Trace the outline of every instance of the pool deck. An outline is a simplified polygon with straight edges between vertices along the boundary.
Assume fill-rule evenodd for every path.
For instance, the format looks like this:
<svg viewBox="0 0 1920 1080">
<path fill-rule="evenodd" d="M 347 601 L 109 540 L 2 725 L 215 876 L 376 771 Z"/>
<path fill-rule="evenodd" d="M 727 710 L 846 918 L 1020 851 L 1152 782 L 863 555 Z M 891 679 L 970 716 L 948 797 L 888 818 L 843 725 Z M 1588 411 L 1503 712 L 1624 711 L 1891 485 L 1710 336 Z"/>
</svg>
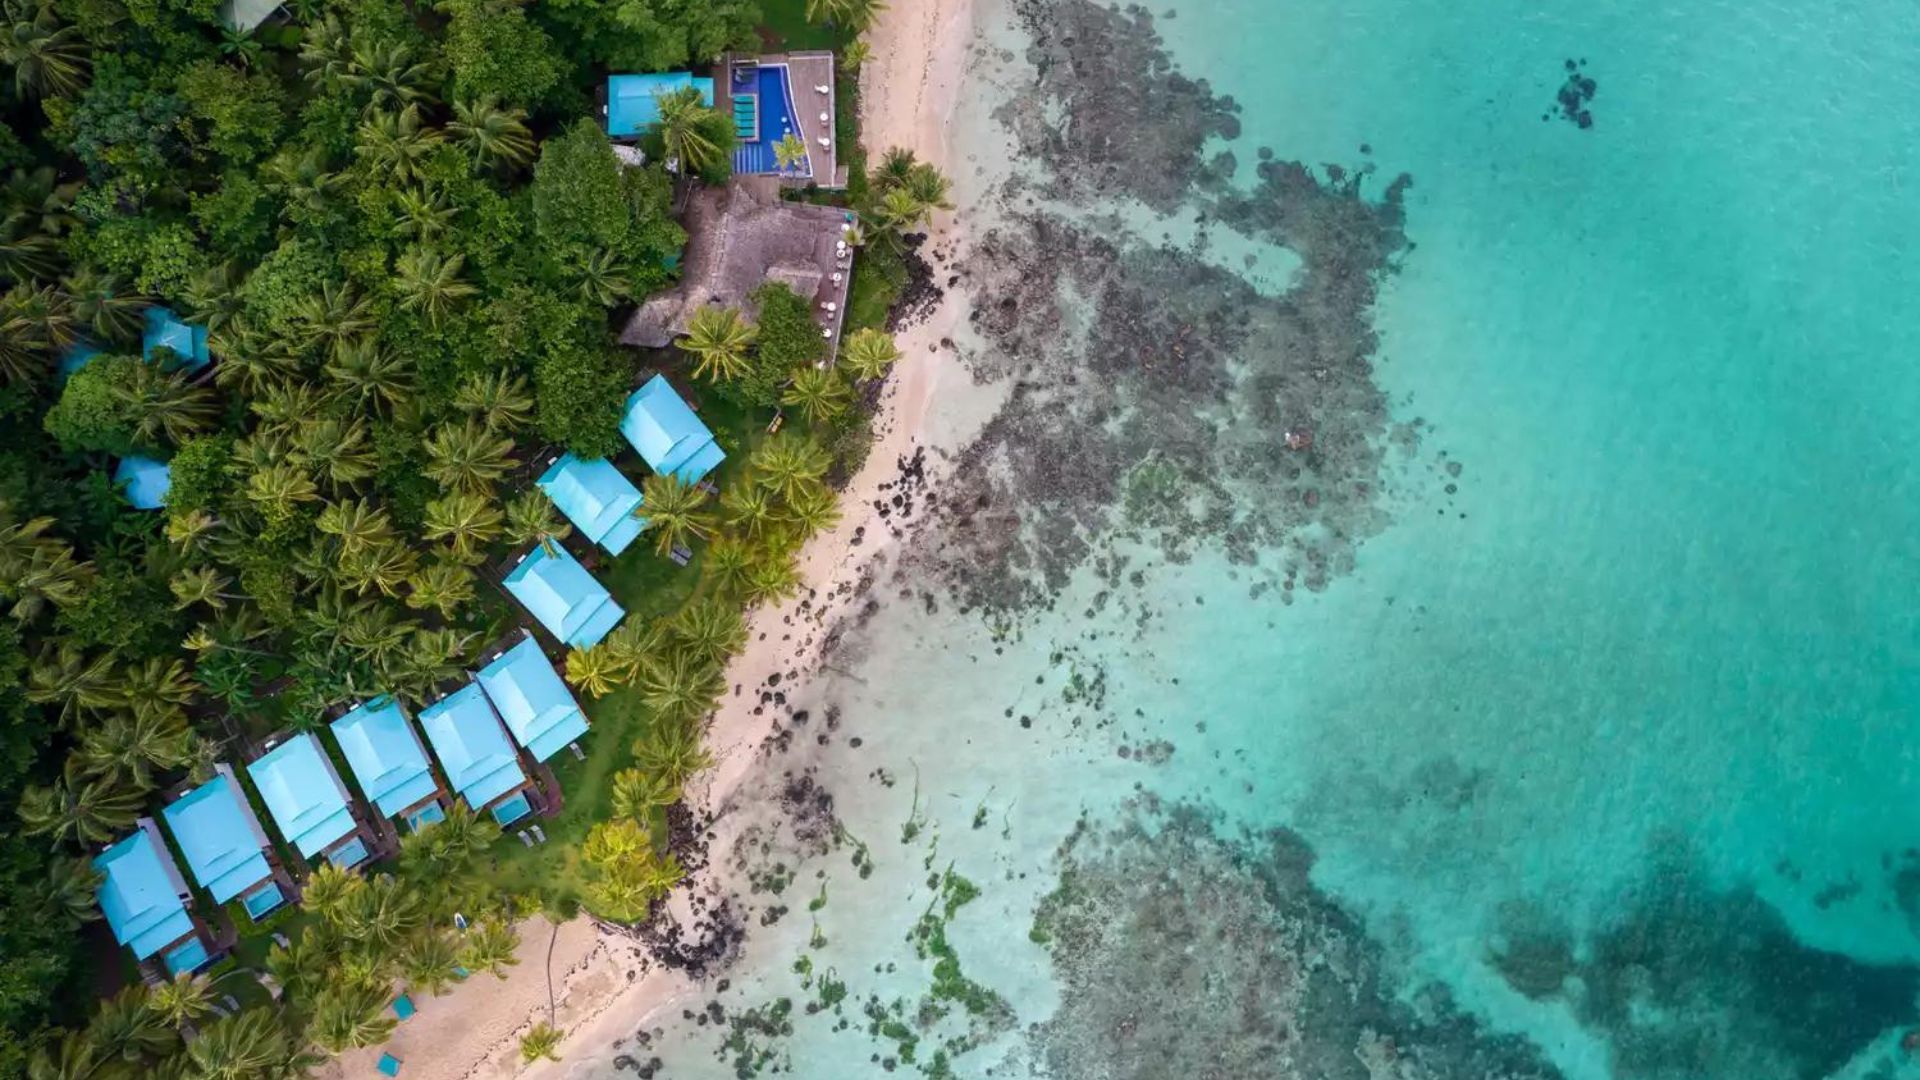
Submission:
<svg viewBox="0 0 1920 1080">
<path fill-rule="evenodd" d="M 814 184 L 824 188 L 843 189 L 847 183 L 847 170 L 840 160 L 834 118 L 838 116 L 835 54 L 823 50 L 782 54 L 750 55 L 729 53 L 721 57 L 714 81 L 715 109 L 725 116 L 732 116 L 732 73 L 735 64 L 757 64 L 763 67 L 780 66 L 786 67 L 795 124 L 808 149 L 812 175 L 780 178 L 783 185 L 802 188 Z M 763 127 L 761 138 L 778 138 L 777 132 L 770 137 Z M 824 112 L 829 119 L 823 124 L 818 117 Z M 824 94 L 817 91 L 820 86 L 828 88 Z M 829 140 L 824 147 L 819 140 Z"/>
</svg>

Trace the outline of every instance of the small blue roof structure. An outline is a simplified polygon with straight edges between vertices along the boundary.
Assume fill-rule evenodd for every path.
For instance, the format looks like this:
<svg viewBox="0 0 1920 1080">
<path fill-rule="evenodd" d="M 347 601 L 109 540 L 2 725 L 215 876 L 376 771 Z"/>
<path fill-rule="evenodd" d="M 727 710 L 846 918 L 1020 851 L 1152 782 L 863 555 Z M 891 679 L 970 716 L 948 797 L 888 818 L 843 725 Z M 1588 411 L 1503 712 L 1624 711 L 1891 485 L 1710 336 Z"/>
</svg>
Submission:
<svg viewBox="0 0 1920 1080">
<path fill-rule="evenodd" d="M 382 817 L 394 817 L 440 792 L 439 783 L 432 773 L 427 754 L 407 717 L 392 697 L 382 696 L 359 706 L 329 725 L 364 794 L 374 803 Z"/>
<path fill-rule="evenodd" d="M 164 809 L 163 818 L 186 859 L 195 881 L 209 892 L 216 903 L 224 903 L 272 875 L 272 868 L 264 854 L 270 844 L 229 767 L 220 763 L 217 777 L 186 794 Z"/>
<path fill-rule="evenodd" d="M 493 707 L 477 683 L 471 683 L 419 712 L 419 723 L 456 792 L 477 812 L 496 799 L 526 783 L 527 777 Z"/>
<path fill-rule="evenodd" d="M 196 930 L 185 906 L 189 891 L 151 819 L 141 819 L 138 830 L 93 859 L 93 867 L 104 875 L 98 891 L 98 902 L 117 941 L 130 948 L 137 959 L 144 960 Z"/>
<path fill-rule="evenodd" d="M 348 793 L 315 736 L 304 732 L 287 740 L 247 766 L 254 784 L 283 837 L 305 857 L 310 859 L 358 829 L 348 805 Z"/>
<path fill-rule="evenodd" d="M 170 465 L 143 456 L 131 455 L 121 459 L 114 473 L 115 485 L 126 485 L 125 493 L 128 500 L 136 509 L 149 510 L 162 508 L 171 486 Z"/>
<path fill-rule="evenodd" d="M 92 343 L 83 339 L 78 339 L 60 352 L 57 373 L 58 380 L 64 381 L 102 352 L 100 348 Z"/>
<path fill-rule="evenodd" d="M 582 708 L 529 633 L 518 643 L 481 669 L 477 679 L 515 740 L 529 751 L 537 761 L 544 761 L 589 730 Z"/>
<path fill-rule="evenodd" d="M 713 435 L 662 375 L 656 375 L 629 397 L 620 427 L 623 434 L 655 472 L 673 475 L 688 484 L 697 483 L 726 458 Z"/>
<path fill-rule="evenodd" d="M 607 133 L 612 138 L 636 137 L 659 121 L 658 98 L 690 86 L 699 89 L 704 104 L 710 107 L 714 104 L 714 80 L 708 77 L 696 77 L 688 72 L 610 75 L 607 82 Z"/>
<path fill-rule="evenodd" d="M 645 521 L 633 515 L 643 500 L 640 490 L 610 462 L 604 459 L 584 460 L 568 453 L 556 460 L 536 482 L 539 486 L 584 536 L 617 557 L 645 528 Z"/>
<path fill-rule="evenodd" d="M 624 616 L 624 611 L 601 584 L 569 553 L 556 542 L 537 543 L 504 580 L 504 587 L 542 623 L 552 635 L 571 646 L 587 649 L 602 640 Z"/>
<path fill-rule="evenodd" d="M 143 339 L 143 357 L 151 359 L 156 348 L 165 347 L 171 349 L 176 355 L 179 368 L 188 372 L 195 372 L 211 363 L 207 328 L 187 323 L 180 319 L 171 309 L 156 306 L 146 309 Z"/>
</svg>

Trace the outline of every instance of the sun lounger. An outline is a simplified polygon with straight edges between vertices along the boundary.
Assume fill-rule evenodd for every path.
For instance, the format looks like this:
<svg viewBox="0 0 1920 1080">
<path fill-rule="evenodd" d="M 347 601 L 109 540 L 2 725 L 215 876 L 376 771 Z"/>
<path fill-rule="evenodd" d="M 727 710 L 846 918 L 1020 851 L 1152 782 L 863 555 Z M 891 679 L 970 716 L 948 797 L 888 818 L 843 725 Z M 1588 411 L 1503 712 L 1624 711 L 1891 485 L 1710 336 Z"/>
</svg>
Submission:
<svg viewBox="0 0 1920 1080">
<path fill-rule="evenodd" d="M 548 841 L 541 827 L 537 825 L 529 826 L 529 831 L 533 834 L 537 842 L 543 844 Z"/>
<path fill-rule="evenodd" d="M 522 830 L 515 834 L 520 839 L 524 846 L 531 848 L 534 844 L 534 841 L 526 830 Z"/>
</svg>

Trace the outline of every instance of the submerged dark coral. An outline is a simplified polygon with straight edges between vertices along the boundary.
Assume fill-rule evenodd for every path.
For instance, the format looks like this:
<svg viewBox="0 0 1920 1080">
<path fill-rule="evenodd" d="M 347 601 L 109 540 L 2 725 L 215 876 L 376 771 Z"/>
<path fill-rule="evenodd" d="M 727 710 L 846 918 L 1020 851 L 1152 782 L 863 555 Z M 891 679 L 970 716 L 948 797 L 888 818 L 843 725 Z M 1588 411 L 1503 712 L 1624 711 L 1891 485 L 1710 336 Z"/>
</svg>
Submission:
<svg viewBox="0 0 1920 1080">
<path fill-rule="evenodd" d="M 1146 13 L 1073 0 L 1028 0 L 1019 6 L 1037 40 L 1028 53 L 1038 84 L 999 114 L 1037 172 L 1002 189 L 1001 222 L 982 236 L 965 267 L 980 301 L 972 320 L 989 347 L 970 358 L 977 376 L 1010 384 L 1011 399 L 965 454 L 938 513 L 939 542 L 921 547 L 966 604 L 1005 612 L 1041 603 L 1118 531 L 1157 544 L 1168 559 L 1184 560 L 1202 543 L 1315 589 L 1352 565 L 1355 545 L 1382 528 L 1390 411 L 1373 375 L 1372 310 L 1380 280 L 1403 247 L 1402 176 L 1368 199 L 1369 171 L 1330 170 L 1325 182 L 1297 163 L 1262 161 L 1250 191 L 1228 185 L 1231 156 L 1202 160 L 1209 140 L 1236 135 L 1235 105 L 1173 69 Z M 1290 250 L 1302 261 L 1289 289 L 1276 296 L 1208 260 L 1205 251 L 1139 235 L 1141 224 L 1112 207 L 1125 199 Z"/>
<path fill-rule="evenodd" d="M 1185 806 L 1163 811 L 1148 804 L 1113 829 L 1082 826 L 1059 852 L 1059 886 L 1040 906 L 1032 935 L 1050 950 L 1062 1001 L 1053 1017 L 1032 1029 L 1032 1052 L 1049 1076 L 1152 1080 L 1174 1077 L 1256 1080 L 1304 1077 L 1350 1080 L 1390 1077 L 1459 1080 L 1542 1080 L 1560 1075 L 1530 1042 L 1491 1033 L 1452 1006 L 1443 988 L 1427 988 L 1409 1003 L 1399 996 L 1376 945 L 1354 918 L 1310 881 L 1313 853 L 1297 835 L 1281 830 L 1240 842 L 1223 839 L 1205 815 Z"/>
</svg>

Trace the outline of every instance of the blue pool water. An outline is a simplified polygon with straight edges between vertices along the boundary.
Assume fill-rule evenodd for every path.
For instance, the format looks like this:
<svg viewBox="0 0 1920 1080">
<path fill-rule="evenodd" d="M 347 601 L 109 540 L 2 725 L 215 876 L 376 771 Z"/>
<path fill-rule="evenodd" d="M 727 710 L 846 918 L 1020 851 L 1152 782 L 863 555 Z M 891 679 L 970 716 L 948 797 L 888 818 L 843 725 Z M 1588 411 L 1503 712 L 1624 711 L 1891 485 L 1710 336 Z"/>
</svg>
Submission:
<svg viewBox="0 0 1920 1080">
<path fill-rule="evenodd" d="M 364 842 L 360 838 L 356 837 L 327 854 L 328 861 L 334 865 L 343 869 L 349 869 L 359 865 L 369 859 L 369 852 Z"/>
<path fill-rule="evenodd" d="M 758 97 L 758 115 L 757 140 L 737 143 L 733 155 L 733 172 L 745 175 L 771 174 L 779 171 L 772 146 L 787 134 L 796 133 L 788 71 L 784 65 L 764 65 L 756 68 L 753 78 L 746 84 Z M 810 166 L 801 169 L 797 175 L 811 175 Z M 736 77 L 734 86 L 742 86 L 742 81 Z"/>
<path fill-rule="evenodd" d="M 242 900 L 245 910 L 252 919 L 257 920 L 282 906 L 286 900 L 284 894 L 278 884 L 271 883 L 246 895 Z"/>
<path fill-rule="evenodd" d="M 526 794 L 516 794 L 494 806 L 491 812 L 496 822 L 504 827 L 526 816 L 532 810 Z"/>
<path fill-rule="evenodd" d="M 196 937 L 166 955 L 165 962 L 170 975 L 197 971 L 208 963 L 210 958 L 204 943 Z"/>
<path fill-rule="evenodd" d="M 439 802 L 433 802 L 421 808 L 407 819 L 409 827 L 412 831 L 417 831 L 424 826 L 437 823 L 445 820 L 445 813 Z"/>
</svg>

